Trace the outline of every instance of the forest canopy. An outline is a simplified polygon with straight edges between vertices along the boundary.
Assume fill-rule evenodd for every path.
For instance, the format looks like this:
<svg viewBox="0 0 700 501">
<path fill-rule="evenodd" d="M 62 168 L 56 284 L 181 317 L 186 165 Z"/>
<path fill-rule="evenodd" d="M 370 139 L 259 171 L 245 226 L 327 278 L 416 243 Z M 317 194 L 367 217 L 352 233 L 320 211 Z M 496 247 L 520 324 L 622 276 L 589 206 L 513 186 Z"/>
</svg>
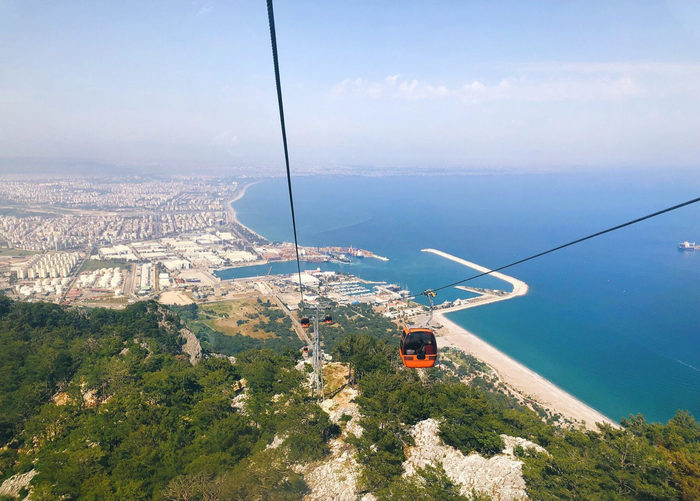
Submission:
<svg viewBox="0 0 700 501">
<path fill-rule="evenodd" d="M 194 367 L 182 353 L 178 333 L 184 324 L 176 314 L 154 302 L 135 303 L 122 311 L 69 309 L 51 304 L 14 302 L 0 296 L 0 450 L 0 480 L 33 470 L 37 473 L 31 483 L 32 499 L 300 499 L 310 489 L 294 465 L 323 460 L 329 453 L 329 443 L 341 430 L 309 394 L 307 373 L 297 367 L 300 351 L 286 347 L 239 350 L 235 360 L 207 355 Z M 546 453 L 520 447 L 514 453 L 521 459 L 528 493 L 532 499 L 700 499 L 700 426 L 688 412 L 679 411 L 667 424 L 649 423 L 641 416 L 629 416 L 619 429 L 604 425 L 598 433 L 554 426 L 506 395 L 461 381 L 462 372 L 447 369 L 455 364 L 421 374 L 404 369 L 397 358 L 394 333 L 373 311 L 340 311 L 327 351 L 349 368 L 349 383 L 357 389 L 362 436 L 347 438 L 361 467 L 360 487 L 382 499 L 401 499 L 408 492 L 422 492 L 436 499 L 465 499 L 440 466 L 423 469 L 409 479 L 402 478 L 406 447 L 412 445 L 409 427 L 430 417 L 437 420 L 442 441 L 466 454 L 476 452 L 487 457 L 499 454 L 503 447 L 502 434 L 525 438 L 545 448 Z"/>
</svg>

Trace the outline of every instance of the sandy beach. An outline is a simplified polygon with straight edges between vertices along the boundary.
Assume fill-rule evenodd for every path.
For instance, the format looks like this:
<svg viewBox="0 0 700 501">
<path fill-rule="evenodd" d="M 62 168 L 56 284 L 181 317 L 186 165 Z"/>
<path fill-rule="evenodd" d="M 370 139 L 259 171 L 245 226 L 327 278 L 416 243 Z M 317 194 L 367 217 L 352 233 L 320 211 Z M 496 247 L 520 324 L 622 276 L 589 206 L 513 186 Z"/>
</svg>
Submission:
<svg viewBox="0 0 700 501">
<path fill-rule="evenodd" d="M 513 290 L 505 294 L 480 293 L 480 297 L 452 307 L 435 311 L 434 318 L 442 327 L 438 330 L 439 342 L 442 346 L 451 346 L 470 354 L 489 365 L 497 374 L 502 382 L 525 399 L 536 401 L 540 405 L 562 415 L 569 420 L 579 423 L 592 430 L 596 429 L 595 423 L 602 422 L 618 426 L 614 421 L 579 400 L 541 376 L 445 317 L 446 313 L 511 299 L 526 295 L 529 289 L 526 283 L 518 279 L 495 271 L 491 275 L 510 284 Z M 489 272 L 489 269 L 480 265 L 435 249 L 423 249 L 423 251 L 454 261 L 481 273 Z M 239 224 L 233 204 L 244 196 L 251 183 L 242 186 L 234 198 L 228 204 L 232 220 Z"/>
<path fill-rule="evenodd" d="M 542 406 L 561 414 L 570 420 L 583 424 L 587 429 L 596 430 L 595 423 L 600 422 L 620 426 L 611 419 L 576 398 L 546 379 L 447 318 L 445 313 L 526 295 L 529 288 L 525 282 L 495 271 L 492 275 L 513 285 L 513 289 L 508 295 L 486 297 L 481 301 L 436 311 L 433 318 L 442 326 L 439 342 L 443 346 L 452 346 L 472 355 L 489 365 L 506 385 L 525 398 L 533 400 Z M 432 253 L 459 263 L 483 273 L 490 270 L 482 266 L 434 249 L 425 249 L 422 251 Z"/>
<path fill-rule="evenodd" d="M 595 423 L 600 422 L 619 426 L 614 421 L 576 398 L 554 384 L 450 320 L 441 312 L 435 312 L 434 319 L 444 327 L 443 333 L 438 342 L 443 346 L 452 346 L 470 354 L 489 365 L 506 385 L 524 397 L 535 401 L 539 404 L 561 414 L 569 419 L 581 423 L 588 429 L 596 430 Z"/>
<path fill-rule="evenodd" d="M 244 228 L 264 241 L 267 241 L 267 239 L 249 227 L 240 222 L 237 218 L 237 213 L 234 204 L 245 196 L 247 189 L 259 182 L 251 182 L 242 185 L 238 189 L 234 196 L 227 204 L 227 209 L 229 216 L 229 221 Z"/>
<path fill-rule="evenodd" d="M 237 214 L 234 206 L 232 205 L 236 202 L 240 200 L 245 196 L 247 189 L 257 183 L 253 182 L 241 185 L 233 198 L 229 201 L 229 205 L 231 210 L 232 216 L 232 220 L 238 224 L 242 224 L 237 219 Z"/>
</svg>

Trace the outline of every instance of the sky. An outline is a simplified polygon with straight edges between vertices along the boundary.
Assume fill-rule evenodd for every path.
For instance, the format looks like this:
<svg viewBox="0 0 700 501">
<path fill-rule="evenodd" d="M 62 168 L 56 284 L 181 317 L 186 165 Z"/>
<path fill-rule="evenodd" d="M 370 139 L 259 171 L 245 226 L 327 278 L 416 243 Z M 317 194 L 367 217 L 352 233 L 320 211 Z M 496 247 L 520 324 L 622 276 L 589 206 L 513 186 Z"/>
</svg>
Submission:
<svg viewBox="0 0 700 501">
<path fill-rule="evenodd" d="M 700 2 L 691 1 L 451 1 L 278 0 L 274 6 L 292 169 L 359 168 L 524 169 L 638 167 L 700 167 Z M 261 0 L 197 1 L 68 1 L 0 0 L 0 158 L 9 159 L 84 160 L 124 166 L 189 169 L 222 168 L 277 169 L 283 160 L 265 1 Z"/>
</svg>

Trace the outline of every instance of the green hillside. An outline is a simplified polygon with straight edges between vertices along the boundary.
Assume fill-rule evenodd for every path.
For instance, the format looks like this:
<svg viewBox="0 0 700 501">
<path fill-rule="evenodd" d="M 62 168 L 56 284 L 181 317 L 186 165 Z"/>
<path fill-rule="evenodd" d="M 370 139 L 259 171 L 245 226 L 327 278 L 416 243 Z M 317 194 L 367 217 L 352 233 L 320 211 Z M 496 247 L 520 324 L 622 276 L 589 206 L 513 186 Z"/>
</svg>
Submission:
<svg viewBox="0 0 700 501">
<path fill-rule="evenodd" d="M 137 303 L 122 311 L 68 309 L 51 304 L 15 302 L 0 298 L 0 482 L 18 473 L 37 471 L 30 485 L 33 499 L 300 499 L 309 487 L 294 466 L 320 460 L 329 454 L 328 442 L 342 431 L 338 425 L 309 397 L 306 372 L 295 368 L 299 351 L 258 349 L 239 352 L 234 363 L 225 358 L 206 357 L 193 367 L 181 352 L 177 334 L 182 322 L 175 314 L 154 302 Z M 360 484 L 364 492 L 373 492 L 381 499 L 404 499 L 408 496 L 435 499 L 464 499 L 441 467 L 426 468 L 407 480 L 401 477 L 406 448 L 413 444 L 408 427 L 430 417 L 439 421 L 441 440 L 467 454 L 475 451 L 488 458 L 503 448 L 502 434 L 526 438 L 547 449 L 547 453 L 518 449 L 529 496 L 535 499 L 700 499 L 700 427 L 688 413 L 679 412 L 667 425 L 646 423 L 640 415 L 624 421 L 625 429 L 603 428 L 600 433 L 563 429 L 544 422 L 540 417 L 508 396 L 481 386 L 465 385 L 453 361 L 423 375 L 401 368 L 389 335 L 382 339 L 366 334 L 373 313 L 363 310 L 359 316 L 344 310 L 339 334 L 332 341 L 334 359 L 348 364 L 358 396 L 362 437 L 349 439 L 361 468 Z"/>
</svg>

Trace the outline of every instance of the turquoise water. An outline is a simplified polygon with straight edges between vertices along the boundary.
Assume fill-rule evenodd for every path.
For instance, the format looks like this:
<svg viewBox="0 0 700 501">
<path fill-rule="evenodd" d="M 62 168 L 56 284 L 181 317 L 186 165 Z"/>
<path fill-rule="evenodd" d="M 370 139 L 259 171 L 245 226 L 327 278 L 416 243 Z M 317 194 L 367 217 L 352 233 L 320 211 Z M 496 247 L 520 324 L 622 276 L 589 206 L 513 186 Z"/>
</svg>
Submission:
<svg viewBox="0 0 700 501">
<path fill-rule="evenodd" d="M 700 253 L 679 252 L 676 247 L 680 240 L 700 240 L 700 206 L 693 206 L 524 264 L 506 272 L 530 284 L 528 296 L 451 314 L 450 318 L 615 420 L 639 411 L 651 420 L 667 420 L 679 407 L 700 416 Z M 348 265 L 324 265 L 324 269 L 346 270 L 367 279 L 392 281 L 416 292 L 474 274 L 470 269 L 419 250 L 430 246 L 492 268 L 586 234 L 700 195 L 700 173 L 656 172 L 503 175 L 432 177 L 310 177 L 294 179 L 299 240 L 302 245 L 354 245 L 390 258 L 389 263 L 367 258 Z M 292 240 L 286 185 L 281 179 L 254 185 L 236 205 L 241 221 L 272 240 Z M 483 287 L 508 287 L 490 276 L 471 283 Z M 295 272 L 295 263 L 281 263 L 274 266 L 273 273 Z M 439 293 L 439 302 L 462 296 L 454 289 Z M 266 274 L 269 266 L 258 270 L 229 273 Z"/>
</svg>

